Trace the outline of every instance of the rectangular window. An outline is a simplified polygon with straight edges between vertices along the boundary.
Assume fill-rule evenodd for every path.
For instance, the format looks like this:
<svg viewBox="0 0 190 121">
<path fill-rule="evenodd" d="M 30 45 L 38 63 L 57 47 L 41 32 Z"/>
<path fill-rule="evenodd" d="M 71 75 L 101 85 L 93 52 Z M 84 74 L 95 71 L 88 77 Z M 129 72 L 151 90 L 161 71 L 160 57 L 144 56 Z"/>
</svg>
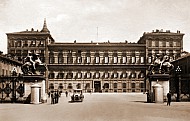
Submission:
<svg viewBox="0 0 190 121">
<path fill-rule="evenodd" d="M 77 57 L 77 61 L 78 65 L 80 63 L 82 63 L 82 57 Z"/>
<path fill-rule="evenodd" d="M 135 57 L 132 57 L 132 63 L 135 63 Z"/>
<path fill-rule="evenodd" d="M 177 45 L 177 44 L 174 40 L 173 45 L 175 48 Z"/>
<path fill-rule="evenodd" d="M 152 61 L 152 57 L 148 57 L 148 63 L 151 63 Z"/>
<path fill-rule="evenodd" d="M 91 78 L 91 73 L 87 73 L 87 78 Z"/>
<path fill-rule="evenodd" d="M 124 64 L 125 62 L 126 64 L 126 57 L 121 58 L 124 60 L 122 60 Z"/>
<path fill-rule="evenodd" d="M 87 63 L 89 64 L 91 60 L 90 57 L 87 57 Z"/>
<path fill-rule="evenodd" d="M 135 83 L 131 83 L 131 88 L 135 88 Z"/>
<path fill-rule="evenodd" d="M 96 78 L 99 78 L 100 73 L 96 73 Z"/>
<path fill-rule="evenodd" d="M 144 88 L 144 83 L 140 83 L 140 88 Z"/>
<path fill-rule="evenodd" d="M 82 77 L 82 73 L 78 73 L 78 78 L 81 78 Z"/>
<path fill-rule="evenodd" d="M 50 73 L 49 76 L 50 79 L 54 79 L 55 78 L 55 74 L 54 73 Z"/>
<path fill-rule="evenodd" d="M 114 63 L 117 63 L 117 59 L 118 61 L 117 57 L 114 57 Z"/>
<path fill-rule="evenodd" d="M 109 77 L 109 73 L 105 73 L 105 78 L 108 78 Z"/>
<path fill-rule="evenodd" d="M 96 64 L 99 63 L 99 57 L 94 58 L 96 59 Z"/>
<path fill-rule="evenodd" d="M 107 57 L 105 57 L 105 63 L 108 63 L 109 62 L 109 58 Z"/>
<path fill-rule="evenodd" d="M 49 59 L 49 63 L 52 64 L 54 63 L 54 57 L 50 57 Z"/>
<path fill-rule="evenodd" d="M 122 83 L 122 88 L 126 88 L 126 83 Z"/>
<path fill-rule="evenodd" d="M 144 63 L 144 57 L 141 57 L 141 63 Z"/>
<path fill-rule="evenodd" d="M 117 88 L 117 83 L 114 83 L 114 88 Z"/>
<path fill-rule="evenodd" d="M 159 46 L 162 47 L 163 47 L 163 42 L 161 41 L 159 41 Z"/>
<path fill-rule="evenodd" d="M 152 41 L 152 47 L 155 47 L 155 41 Z"/>
<path fill-rule="evenodd" d="M 127 59 L 127 63 L 130 63 L 130 56 L 128 56 Z"/>
<path fill-rule="evenodd" d="M 114 78 L 117 78 L 118 77 L 118 73 L 114 73 Z"/>
<path fill-rule="evenodd" d="M 63 58 L 64 57 L 60 56 L 58 58 L 58 63 L 61 63 L 59 64 L 63 63 Z"/>
<path fill-rule="evenodd" d="M 167 40 L 166 45 L 166 47 L 169 47 L 169 42 Z"/>
</svg>

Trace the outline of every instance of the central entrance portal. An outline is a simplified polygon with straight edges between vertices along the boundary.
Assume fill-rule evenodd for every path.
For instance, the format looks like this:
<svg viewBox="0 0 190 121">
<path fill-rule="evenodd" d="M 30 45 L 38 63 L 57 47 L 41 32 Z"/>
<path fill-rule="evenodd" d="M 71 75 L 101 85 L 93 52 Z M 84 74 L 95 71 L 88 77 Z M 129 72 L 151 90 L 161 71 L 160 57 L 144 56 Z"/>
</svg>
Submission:
<svg viewBox="0 0 190 121">
<path fill-rule="evenodd" d="M 101 82 L 99 81 L 94 81 L 94 92 L 100 92 L 101 90 Z"/>
</svg>

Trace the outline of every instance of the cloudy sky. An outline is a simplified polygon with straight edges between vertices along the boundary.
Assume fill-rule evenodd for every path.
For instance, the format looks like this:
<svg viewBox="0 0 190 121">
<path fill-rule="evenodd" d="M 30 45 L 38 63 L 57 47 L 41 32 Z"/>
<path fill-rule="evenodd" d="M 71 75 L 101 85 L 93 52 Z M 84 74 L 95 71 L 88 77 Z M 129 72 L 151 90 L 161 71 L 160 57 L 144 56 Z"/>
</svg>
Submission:
<svg viewBox="0 0 190 121">
<path fill-rule="evenodd" d="M 75 40 L 78 42 L 105 42 L 109 40 L 111 42 L 124 42 L 126 39 L 130 42 L 137 42 L 144 32 L 150 32 L 153 30 L 158 29 L 169 30 L 176 33 L 178 29 L 185 34 L 184 39 L 184 51 L 190 52 L 190 6 L 190 0 L 0 0 L 0 50 L 7 54 L 7 42 L 6 33 L 10 33 L 15 32 L 24 31 L 28 29 L 34 28 L 34 30 L 42 30 L 44 18 L 46 18 L 48 28 L 56 42 L 72 42 Z M 98 39 L 97 36 L 97 26 L 98 28 Z"/>
</svg>

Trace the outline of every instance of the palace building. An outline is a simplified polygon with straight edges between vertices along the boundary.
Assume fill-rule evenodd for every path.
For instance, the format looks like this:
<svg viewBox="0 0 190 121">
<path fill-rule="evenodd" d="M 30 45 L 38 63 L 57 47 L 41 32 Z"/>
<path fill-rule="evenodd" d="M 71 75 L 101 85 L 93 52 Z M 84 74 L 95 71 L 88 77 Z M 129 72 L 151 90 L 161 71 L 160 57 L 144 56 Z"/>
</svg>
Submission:
<svg viewBox="0 0 190 121">
<path fill-rule="evenodd" d="M 19 60 L 23 60 L 27 56 L 28 52 L 38 53 L 42 61 L 47 64 L 48 68 L 47 73 L 45 73 L 47 80 L 46 85 L 48 90 L 54 89 L 58 89 L 62 91 L 70 90 L 74 88 L 78 88 L 82 89 L 86 92 L 145 92 L 147 85 L 147 70 L 150 64 L 153 63 L 156 56 L 154 55 L 159 54 L 167 55 L 170 57 L 170 61 L 173 61 L 180 57 L 180 54 L 183 50 L 183 38 L 184 34 L 180 33 L 180 31 L 174 32 L 160 30 L 144 33 L 142 37 L 135 43 L 131 43 L 126 41 L 117 43 L 105 42 L 97 43 L 93 42 L 85 43 L 79 43 L 75 41 L 73 43 L 63 42 L 59 43 L 54 40 L 49 31 L 47 27 L 46 21 L 44 21 L 43 27 L 41 31 L 36 31 L 33 29 L 20 32 L 7 33 L 8 49 L 8 54 L 11 54 L 13 56 L 17 56 Z"/>
</svg>

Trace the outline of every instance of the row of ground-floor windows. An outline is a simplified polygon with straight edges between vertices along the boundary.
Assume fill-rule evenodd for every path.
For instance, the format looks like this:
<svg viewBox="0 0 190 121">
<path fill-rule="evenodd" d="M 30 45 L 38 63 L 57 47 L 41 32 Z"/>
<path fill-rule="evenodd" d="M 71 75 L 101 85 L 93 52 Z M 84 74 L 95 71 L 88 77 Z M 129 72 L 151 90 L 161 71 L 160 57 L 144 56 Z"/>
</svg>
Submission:
<svg viewBox="0 0 190 121">
<path fill-rule="evenodd" d="M 55 89 L 64 90 L 81 89 L 85 90 L 86 91 L 90 90 L 92 91 L 96 91 L 94 92 L 102 90 L 105 92 L 118 92 L 118 90 L 122 92 L 143 92 L 144 88 L 144 82 L 132 83 L 103 83 L 102 85 L 100 81 L 96 81 L 92 83 L 51 83 L 49 84 L 49 88 L 50 90 Z"/>
</svg>

